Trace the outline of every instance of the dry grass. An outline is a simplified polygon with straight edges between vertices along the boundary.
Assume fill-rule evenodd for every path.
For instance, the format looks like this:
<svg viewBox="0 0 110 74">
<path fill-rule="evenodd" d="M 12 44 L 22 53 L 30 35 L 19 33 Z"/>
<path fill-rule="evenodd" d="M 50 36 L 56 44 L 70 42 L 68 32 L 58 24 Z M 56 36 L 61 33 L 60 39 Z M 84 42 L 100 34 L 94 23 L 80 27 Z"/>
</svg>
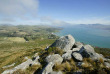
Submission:
<svg viewBox="0 0 110 74">
<path fill-rule="evenodd" d="M 56 63 L 54 67 L 54 70 L 57 71 L 61 71 L 65 73 L 77 71 L 79 69 L 75 64 L 74 60 L 70 59 L 72 60 L 66 61 L 61 64 Z"/>
<path fill-rule="evenodd" d="M 97 70 L 101 68 L 104 68 L 105 67 L 103 63 L 104 63 L 103 59 L 102 58 L 98 59 L 100 60 L 96 62 L 92 60 L 89 58 L 84 58 L 84 63 L 82 64 L 82 68 L 88 70 L 93 70 L 97 69 Z"/>
<path fill-rule="evenodd" d="M 70 71 L 71 70 L 71 66 L 69 62 L 65 61 L 67 62 L 60 64 L 56 63 L 54 69 L 54 70 L 59 71 Z"/>
<path fill-rule="evenodd" d="M 89 58 L 84 58 L 84 60 L 82 66 L 83 69 L 92 70 L 93 70 L 96 63 Z"/>
<path fill-rule="evenodd" d="M 72 68 L 69 62 L 66 61 L 66 62 L 62 64 L 66 71 L 71 71 Z"/>
<path fill-rule="evenodd" d="M 21 70 L 18 70 L 12 73 L 13 74 L 30 74 L 26 72 Z"/>
<path fill-rule="evenodd" d="M 99 60 L 100 63 L 104 63 L 104 61 L 101 57 Z"/>
</svg>

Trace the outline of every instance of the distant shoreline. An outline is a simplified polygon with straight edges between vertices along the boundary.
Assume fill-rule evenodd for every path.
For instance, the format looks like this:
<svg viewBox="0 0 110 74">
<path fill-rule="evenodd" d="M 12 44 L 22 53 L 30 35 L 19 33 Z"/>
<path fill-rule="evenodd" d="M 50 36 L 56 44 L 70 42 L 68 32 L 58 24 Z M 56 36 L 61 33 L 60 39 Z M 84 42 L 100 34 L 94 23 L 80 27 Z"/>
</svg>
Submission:
<svg viewBox="0 0 110 74">
<path fill-rule="evenodd" d="M 61 30 L 63 30 L 65 28 L 60 28 L 62 29 L 58 30 L 59 31 L 54 33 L 55 35 L 60 37 L 63 36 L 65 36 L 60 34 Z M 110 49 L 109 47 L 102 47 L 90 44 L 90 45 L 91 45 L 95 48 L 105 48 Z M 79 40 L 75 40 L 78 42 L 84 43 L 85 44 L 89 44 L 89 43 L 82 42 Z M 74 36 L 73 35 L 73 37 L 74 37 Z"/>
</svg>

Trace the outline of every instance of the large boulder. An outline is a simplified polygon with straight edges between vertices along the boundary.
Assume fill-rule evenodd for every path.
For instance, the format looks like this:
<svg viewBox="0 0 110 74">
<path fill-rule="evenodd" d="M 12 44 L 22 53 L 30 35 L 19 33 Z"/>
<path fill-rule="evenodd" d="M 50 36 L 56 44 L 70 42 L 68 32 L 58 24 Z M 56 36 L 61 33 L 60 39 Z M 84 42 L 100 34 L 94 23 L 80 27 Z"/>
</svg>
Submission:
<svg viewBox="0 0 110 74">
<path fill-rule="evenodd" d="M 86 45 L 84 46 L 80 49 L 79 54 L 80 52 L 82 56 L 88 58 L 90 58 L 95 61 L 100 59 L 107 60 L 103 57 L 104 56 L 95 52 L 93 47 L 90 45 Z"/>
<path fill-rule="evenodd" d="M 41 73 L 38 74 L 48 74 L 53 71 L 52 67 L 54 66 L 54 63 L 51 62 L 47 64 L 43 69 Z"/>
<path fill-rule="evenodd" d="M 68 52 L 64 53 L 62 56 L 63 59 L 66 60 L 70 60 L 72 58 L 71 53 L 72 55 L 72 50 L 68 50 Z"/>
<path fill-rule="evenodd" d="M 82 61 L 83 59 L 83 58 L 81 54 L 77 52 L 73 52 L 72 55 L 74 59 L 78 61 Z"/>
<path fill-rule="evenodd" d="M 65 52 L 71 49 L 72 49 L 72 48 L 75 43 L 75 39 L 70 35 L 65 36 L 61 37 L 53 43 L 50 47 L 57 47 L 65 51 Z"/>
<path fill-rule="evenodd" d="M 49 63 L 49 62 L 56 63 L 62 63 L 63 59 L 59 54 L 52 54 L 54 55 L 50 55 L 46 57 L 46 62 Z"/>
<path fill-rule="evenodd" d="M 83 57 L 88 57 L 86 58 L 91 57 L 92 57 L 96 54 L 93 47 L 90 45 L 86 45 L 82 47 L 79 52 L 81 53 Z"/>
</svg>

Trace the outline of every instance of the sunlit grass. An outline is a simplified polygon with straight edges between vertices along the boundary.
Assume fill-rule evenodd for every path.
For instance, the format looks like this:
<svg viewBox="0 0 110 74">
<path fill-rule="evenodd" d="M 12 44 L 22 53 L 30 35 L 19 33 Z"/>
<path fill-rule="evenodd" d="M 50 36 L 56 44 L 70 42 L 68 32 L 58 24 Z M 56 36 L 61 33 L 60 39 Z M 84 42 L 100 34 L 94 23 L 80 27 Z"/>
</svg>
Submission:
<svg viewBox="0 0 110 74">
<path fill-rule="evenodd" d="M 16 63 L 15 66 L 23 62 L 23 60 L 25 56 L 29 56 L 31 58 L 35 53 L 39 52 L 42 53 L 40 52 L 46 48 L 46 46 L 48 46 L 54 42 L 56 40 L 52 39 L 46 39 L 42 40 L 38 39 L 38 40 L 21 43 L 15 42 L 7 42 L 5 43 L 4 41 L 4 43 L 0 45 L 0 55 L 1 53 L 0 58 L 0 70 L 1 72 L 6 69 L 2 69 L 2 67 L 13 63 L 15 62 Z"/>
</svg>

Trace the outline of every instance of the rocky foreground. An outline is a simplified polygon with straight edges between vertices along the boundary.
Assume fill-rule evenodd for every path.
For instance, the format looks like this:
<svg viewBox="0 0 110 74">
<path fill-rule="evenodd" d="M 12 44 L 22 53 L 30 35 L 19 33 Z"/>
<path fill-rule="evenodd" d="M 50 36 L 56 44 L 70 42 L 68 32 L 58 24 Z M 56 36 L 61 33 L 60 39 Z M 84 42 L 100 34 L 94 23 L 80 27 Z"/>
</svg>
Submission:
<svg viewBox="0 0 110 74">
<path fill-rule="evenodd" d="M 15 67 L 12 69 L 6 70 L 1 74 L 6 74 L 10 73 L 12 74 L 16 72 L 17 70 L 21 70 L 25 71 L 26 69 L 27 68 L 33 65 L 40 65 L 43 67 L 39 69 L 32 73 L 41 74 L 64 74 L 62 73 L 69 74 L 80 74 L 84 73 L 85 70 L 89 70 L 89 72 L 93 71 L 94 72 L 98 72 L 96 71 L 97 67 L 101 69 L 107 69 L 107 72 L 105 73 L 110 73 L 110 59 L 105 58 L 102 54 L 99 54 L 95 52 L 93 47 L 90 45 L 84 45 L 83 43 L 79 42 L 75 42 L 74 36 L 73 38 L 71 35 L 66 35 L 68 36 L 64 36 L 55 41 L 50 47 L 45 49 L 45 53 L 43 53 L 39 55 L 39 53 L 36 53 L 31 60 L 25 57 L 25 59 L 28 60 Z M 103 74 L 106 72 L 102 71 L 104 72 Z M 42 59 L 43 61 L 40 60 Z M 88 61 L 89 59 L 89 63 Z M 76 69 L 77 68 L 79 69 Z"/>
</svg>

